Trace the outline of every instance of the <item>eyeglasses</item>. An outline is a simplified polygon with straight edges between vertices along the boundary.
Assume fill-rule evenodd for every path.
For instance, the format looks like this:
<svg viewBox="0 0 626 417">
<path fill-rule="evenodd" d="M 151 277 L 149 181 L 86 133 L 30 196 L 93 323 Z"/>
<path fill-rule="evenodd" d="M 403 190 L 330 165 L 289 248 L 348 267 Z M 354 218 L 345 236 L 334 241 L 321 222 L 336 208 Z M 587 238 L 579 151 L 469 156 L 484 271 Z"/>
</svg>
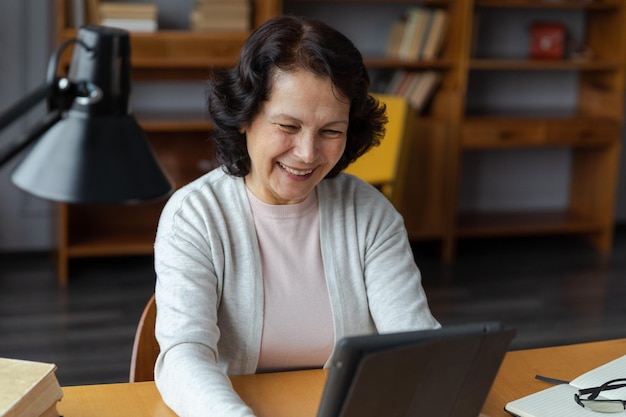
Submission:
<svg viewBox="0 0 626 417">
<path fill-rule="evenodd" d="M 597 398 L 602 391 L 612 390 L 626 387 L 626 378 L 610 380 L 599 387 L 580 389 L 578 394 L 575 394 L 575 400 L 580 406 L 596 412 L 611 413 L 621 412 L 626 410 L 626 401 L 622 400 L 598 399 Z M 584 396 L 588 395 L 587 399 L 580 396 Z"/>
</svg>

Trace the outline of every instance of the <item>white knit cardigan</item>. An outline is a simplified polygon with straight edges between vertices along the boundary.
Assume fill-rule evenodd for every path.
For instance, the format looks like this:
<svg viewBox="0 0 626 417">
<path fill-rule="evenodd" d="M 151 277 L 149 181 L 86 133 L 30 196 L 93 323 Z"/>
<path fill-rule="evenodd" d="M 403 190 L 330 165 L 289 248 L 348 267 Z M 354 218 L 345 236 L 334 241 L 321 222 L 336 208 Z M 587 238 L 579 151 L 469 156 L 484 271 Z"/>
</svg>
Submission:
<svg viewBox="0 0 626 417">
<path fill-rule="evenodd" d="M 156 384 L 165 402 L 181 417 L 225 417 L 254 416 L 233 390 L 227 375 L 250 374 L 256 371 L 260 348 L 263 317 L 263 280 L 261 275 L 260 258 L 253 220 L 243 180 L 226 174 L 217 168 L 177 191 L 166 204 L 160 219 L 155 245 L 156 292 L 157 310 L 156 334 L 161 350 L 155 369 Z M 337 178 L 323 180 L 317 187 L 320 215 L 321 253 L 330 296 L 336 341 L 344 336 L 440 327 L 431 315 L 401 217 L 384 196 L 371 186 L 350 175 L 340 174 Z"/>
</svg>

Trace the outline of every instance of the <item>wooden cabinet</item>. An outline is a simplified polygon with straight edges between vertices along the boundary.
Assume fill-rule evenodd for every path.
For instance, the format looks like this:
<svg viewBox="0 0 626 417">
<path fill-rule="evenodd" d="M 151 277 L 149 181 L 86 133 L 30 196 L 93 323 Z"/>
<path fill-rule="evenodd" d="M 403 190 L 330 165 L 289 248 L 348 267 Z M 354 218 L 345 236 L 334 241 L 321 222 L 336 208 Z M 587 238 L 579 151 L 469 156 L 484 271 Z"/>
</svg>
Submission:
<svg viewBox="0 0 626 417">
<path fill-rule="evenodd" d="M 440 242 L 444 259 L 453 259 L 458 239 L 519 235 L 568 234 L 586 236 L 602 252 L 611 248 L 624 104 L 626 6 L 622 0 L 420 0 L 254 0 L 254 26 L 279 13 L 309 15 L 326 21 L 348 35 L 361 50 L 373 78 L 398 69 L 440 71 L 441 83 L 424 111 L 411 117 L 408 128 L 413 132 L 397 187 L 403 191 L 394 203 L 404 216 L 410 239 Z M 459 194 L 464 185 L 463 166 L 469 152 L 544 150 L 557 148 L 571 151 L 571 170 L 566 208 L 555 210 L 524 210 L 467 212 L 460 209 Z M 59 275 L 62 283 L 68 282 L 68 261 L 75 257 L 150 253 L 161 203 L 131 207 L 88 207 L 63 205 L 60 211 Z M 169 30 L 131 36 L 133 75 L 136 80 L 204 80 L 210 66 L 232 66 L 248 33 L 197 33 Z M 211 126 L 198 115 L 176 116 L 176 109 L 164 117 L 139 117 L 168 173 L 181 185 L 211 168 L 212 150 L 205 137 Z M 375 48 L 362 47 L 361 40 L 388 33 L 390 10 L 404 10 L 414 6 L 445 9 L 449 18 L 448 30 L 440 56 L 430 61 L 409 61 L 385 57 L 384 40 Z M 546 20 L 559 22 L 573 33 L 565 57 L 557 60 L 529 60 L 529 23 Z M 553 104 L 551 99 L 525 105 L 514 93 L 507 96 L 507 105 L 488 105 L 478 99 L 487 91 L 517 87 L 532 97 L 546 96 L 545 85 L 559 84 L 572 99 L 568 105 Z M 67 27 L 63 11 L 68 0 L 59 0 L 58 41 L 74 36 L 75 31 Z M 510 30 L 518 30 L 522 46 L 507 44 Z M 543 77 L 549 78 L 545 83 L 534 83 Z M 346 11 L 350 7 L 361 14 Z"/>
<path fill-rule="evenodd" d="M 165 200 L 128 206 L 61 204 L 59 210 L 58 275 L 61 285 L 68 284 L 70 260 L 83 257 L 112 256 L 151 254 L 159 215 Z M 153 33 L 131 33 L 131 53 L 132 75 L 134 81 L 150 81 L 205 80 L 211 67 L 228 67 L 235 64 L 241 47 L 248 36 L 248 32 L 203 33 L 184 30 L 166 30 Z M 202 114 L 183 114 L 174 106 L 165 114 L 136 114 L 139 122 L 146 133 L 160 162 L 177 187 L 191 181 L 214 167 L 214 154 L 208 135 L 210 124 Z M 71 0 L 57 0 L 57 27 L 58 43 L 76 36 L 76 30 L 69 24 L 66 13 L 71 7 Z M 281 0 L 255 0 L 253 4 L 253 27 L 281 12 Z M 69 51 L 62 56 L 62 64 L 68 64 L 71 57 Z"/>
</svg>

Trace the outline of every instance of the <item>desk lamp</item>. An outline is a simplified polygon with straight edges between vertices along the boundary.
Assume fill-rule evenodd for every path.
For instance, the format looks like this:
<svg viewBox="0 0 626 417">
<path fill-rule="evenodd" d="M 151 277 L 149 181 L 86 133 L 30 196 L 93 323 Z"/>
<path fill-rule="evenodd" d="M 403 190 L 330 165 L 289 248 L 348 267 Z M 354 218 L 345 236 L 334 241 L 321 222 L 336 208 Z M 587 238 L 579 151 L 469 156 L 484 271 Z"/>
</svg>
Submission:
<svg viewBox="0 0 626 417">
<path fill-rule="evenodd" d="M 13 183 L 25 191 L 44 199 L 72 203 L 130 203 L 154 199 L 168 195 L 172 190 L 171 184 L 161 169 L 140 127 L 129 111 L 130 77 L 130 42 L 128 31 L 108 27 L 96 26 L 83 26 L 78 31 L 77 38 L 64 42 L 49 60 L 45 84 L 26 96 L 0 116 L 0 131 L 42 101 L 47 100 L 48 114 L 22 137 L 0 151 L 0 167 L 33 143 L 32 149 L 11 174 Z M 57 77 L 57 66 L 62 52 L 68 45 L 75 45 L 67 77 Z"/>
</svg>

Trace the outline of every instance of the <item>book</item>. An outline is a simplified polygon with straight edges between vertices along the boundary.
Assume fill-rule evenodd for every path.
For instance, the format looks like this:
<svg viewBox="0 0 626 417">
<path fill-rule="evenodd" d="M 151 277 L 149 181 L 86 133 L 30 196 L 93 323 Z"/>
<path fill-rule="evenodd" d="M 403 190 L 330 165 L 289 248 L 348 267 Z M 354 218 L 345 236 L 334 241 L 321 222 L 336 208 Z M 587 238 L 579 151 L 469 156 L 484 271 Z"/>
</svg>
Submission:
<svg viewBox="0 0 626 417">
<path fill-rule="evenodd" d="M 418 82 L 414 85 L 406 95 L 408 101 L 410 105 L 417 113 L 421 113 L 424 108 L 427 104 L 441 81 L 441 73 L 433 70 L 421 71 Z"/>
<path fill-rule="evenodd" d="M 193 11 L 196 11 L 207 16 L 218 15 L 247 15 L 251 13 L 251 5 L 248 3 L 223 3 L 205 2 L 195 6 Z"/>
<path fill-rule="evenodd" d="M 434 13 L 432 9 L 425 9 L 425 16 L 422 18 L 419 38 L 415 40 L 416 43 L 411 51 L 410 60 L 418 60 L 422 58 L 422 51 L 428 38 L 430 34 Z"/>
<path fill-rule="evenodd" d="M 190 15 L 190 23 L 192 31 L 204 31 L 208 32 L 213 31 L 248 31 L 251 26 L 250 18 L 246 15 L 238 16 L 224 16 L 220 17 L 216 16 L 210 17 L 200 15 L 193 10 Z"/>
<path fill-rule="evenodd" d="M 388 36 L 387 44 L 386 55 L 391 58 L 398 58 L 399 54 L 400 46 L 401 46 L 406 24 L 406 19 L 402 19 L 394 22 L 391 26 Z"/>
<path fill-rule="evenodd" d="M 0 358 L 0 417 L 59 417 L 56 407 L 57 402 L 62 399 L 63 393 L 55 374 L 56 368 L 55 364 L 6 358 Z"/>
<path fill-rule="evenodd" d="M 407 71 L 405 70 L 397 70 L 393 72 L 393 73 L 387 84 L 387 85 L 384 89 L 385 94 L 394 95 L 398 89 L 400 84 L 406 75 Z"/>
<path fill-rule="evenodd" d="M 399 91 L 399 95 L 403 96 L 409 103 L 410 106 L 413 107 L 409 99 L 412 93 L 420 84 L 423 72 L 419 71 L 411 72 L 410 81 L 406 87 L 403 91 Z"/>
<path fill-rule="evenodd" d="M 407 101 L 410 107 L 417 113 L 421 113 L 429 102 L 440 83 L 442 76 L 441 72 L 433 70 L 416 71 L 396 70 L 383 90 L 385 94 L 404 97 Z"/>
<path fill-rule="evenodd" d="M 388 92 L 388 93 L 392 95 L 403 96 L 408 92 L 411 86 L 415 81 L 417 72 L 412 71 L 404 71 L 400 80 L 397 85 L 393 90 Z"/>
<path fill-rule="evenodd" d="M 158 11 L 158 8 L 156 4 L 144 3 L 128 3 L 106 2 L 102 2 L 99 6 L 99 12 L 101 17 L 112 18 L 144 19 L 151 19 L 156 20 Z"/>
<path fill-rule="evenodd" d="M 427 35 L 423 45 L 420 51 L 420 58 L 424 60 L 431 60 L 437 58 L 443 45 L 447 31 L 448 21 L 448 16 L 447 11 L 440 9 L 434 9 L 432 13 L 431 21 Z"/>
<path fill-rule="evenodd" d="M 401 44 L 399 50 L 399 58 L 409 60 L 417 58 L 417 52 L 426 28 L 429 12 L 426 8 L 420 7 L 414 7 L 407 11 L 407 18 L 404 32 Z"/>
<path fill-rule="evenodd" d="M 588 417 L 594 415 L 609 415 L 600 413 L 593 413 L 576 403 L 574 395 L 581 389 L 597 387 L 613 379 L 626 378 L 626 355 L 625 355 L 579 376 L 568 383 L 559 384 L 510 402 L 506 404 L 505 409 L 509 414 L 519 417 Z M 602 391 L 598 399 L 613 399 L 626 400 L 626 387 L 617 389 Z M 619 413 L 614 415 L 622 415 L 625 413 Z"/>
<path fill-rule="evenodd" d="M 157 24 L 155 21 L 146 19 L 134 19 L 112 18 L 102 18 L 101 21 L 101 25 L 123 29 L 132 32 L 155 32 L 157 29 Z"/>
<path fill-rule="evenodd" d="M 251 29 L 252 6 L 249 0 L 234 0 L 230 1 L 220 0 L 197 0 L 192 10 L 189 15 L 190 27 L 192 31 L 247 31 Z"/>
<path fill-rule="evenodd" d="M 153 32 L 157 30 L 158 8 L 155 4 L 143 3 L 125 3 L 103 2 L 99 4 L 99 21 L 101 25 L 115 27 L 127 30 L 133 32 Z"/>
</svg>

